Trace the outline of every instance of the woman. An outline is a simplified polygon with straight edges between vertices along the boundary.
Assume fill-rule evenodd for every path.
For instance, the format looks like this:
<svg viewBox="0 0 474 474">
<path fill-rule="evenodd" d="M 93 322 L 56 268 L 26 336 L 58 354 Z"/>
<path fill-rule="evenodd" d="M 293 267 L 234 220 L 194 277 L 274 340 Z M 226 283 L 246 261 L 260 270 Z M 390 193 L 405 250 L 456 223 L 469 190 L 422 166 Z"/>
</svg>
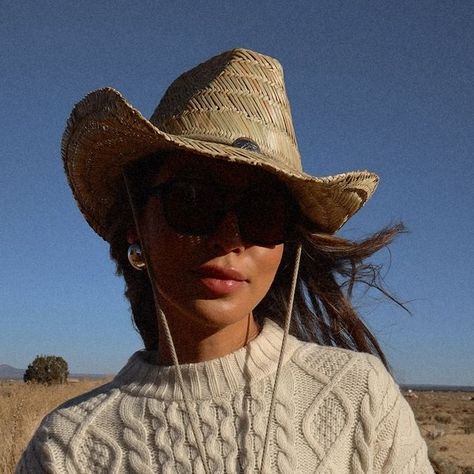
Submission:
<svg viewBox="0 0 474 474">
<path fill-rule="evenodd" d="M 77 203 L 92 228 L 110 244 L 111 254 L 124 277 L 135 323 L 144 341 L 145 351 L 137 352 L 111 383 L 69 402 L 46 417 L 20 461 L 17 472 L 217 472 L 432 473 L 413 414 L 384 366 L 385 360 L 379 345 L 349 303 L 352 285 L 361 278 L 374 285 L 374 268 L 361 261 L 389 243 L 400 228 L 388 229 L 359 244 L 332 235 L 371 197 L 379 179 L 371 172 L 355 172 L 323 178 L 303 174 L 280 64 L 275 59 L 241 48 L 214 57 L 179 77 L 169 88 L 149 122 L 112 89 L 99 90 L 87 96 L 74 108 L 61 145 L 66 172 Z"/>
</svg>

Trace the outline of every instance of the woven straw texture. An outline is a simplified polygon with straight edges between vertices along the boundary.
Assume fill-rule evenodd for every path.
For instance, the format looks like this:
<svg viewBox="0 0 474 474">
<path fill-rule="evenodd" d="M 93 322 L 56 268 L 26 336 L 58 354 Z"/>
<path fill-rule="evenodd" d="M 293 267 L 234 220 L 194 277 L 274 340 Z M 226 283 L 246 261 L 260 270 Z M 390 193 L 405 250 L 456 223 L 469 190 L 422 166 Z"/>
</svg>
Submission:
<svg viewBox="0 0 474 474">
<path fill-rule="evenodd" d="M 117 218 L 117 203 L 125 192 L 122 174 L 124 167 L 141 158 L 163 151 L 187 151 L 199 156 L 259 166 L 276 175 L 286 183 L 306 217 L 323 231 L 332 233 L 341 227 L 347 219 L 360 209 L 376 189 L 378 177 L 368 171 L 353 172 L 326 177 L 314 177 L 303 173 L 284 82 L 282 68 L 277 60 L 249 50 L 235 49 L 214 57 L 183 74 L 171 84 L 149 121 L 114 89 L 106 88 L 92 92 L 75 106 L 68 121 L 62 143 L 62 155 L 69 182 L 80 209 L 93 229 L 106 240 L 110 239 L 114 222 Z M 244 137 L 257 145 L 257 151 L 242 149 L 231 144 Z"/>
</svg>

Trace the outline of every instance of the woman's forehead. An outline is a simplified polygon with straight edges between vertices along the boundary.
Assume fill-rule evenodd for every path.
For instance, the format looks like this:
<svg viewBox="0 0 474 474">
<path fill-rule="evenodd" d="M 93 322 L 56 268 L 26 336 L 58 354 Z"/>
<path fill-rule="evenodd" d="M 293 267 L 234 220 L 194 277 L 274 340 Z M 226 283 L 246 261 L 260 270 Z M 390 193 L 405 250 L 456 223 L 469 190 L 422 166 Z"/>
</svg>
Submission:
<svg viewBox="0 0 474 474">
<path fill-rule="evenodd" d="M 266 181 L 272 181 L 276 179 L 269 173 L 255 166 L 216 159 L 191 155 L 171 155 L 166 157 L 157 174 L 153 179 L 156 184 L 167 181 L 172 178 L 178 177 L 195 178 L 203 179 L 217 182 L 224 185 L 228 184 L 229 186 L 244 187 Z"/>
</svg>

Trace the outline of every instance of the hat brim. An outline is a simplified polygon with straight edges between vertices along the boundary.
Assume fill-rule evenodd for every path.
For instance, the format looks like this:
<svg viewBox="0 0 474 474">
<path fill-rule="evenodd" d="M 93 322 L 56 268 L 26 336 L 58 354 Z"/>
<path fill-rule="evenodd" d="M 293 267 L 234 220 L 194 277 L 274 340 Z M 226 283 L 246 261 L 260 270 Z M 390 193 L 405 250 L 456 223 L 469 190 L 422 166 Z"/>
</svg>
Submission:
<svg viewBox="0 0 474 474">
<path fill-rule="evenodd" d="M 117 90 L 106 88 L 90 93 L 74 107 L 64 132 L 61 149 L 66 173 L 75 198 L 81 211 L 92 228 L 107 241 L 111 239 L 112 219 L 111 211 L 119 196 L 125 193 L 123 178 L 124 167 L 154 153 L 161 151 L 186 150 L 206 157 L 258 166 L 272 173 L 285 182 L 297 201 L 303 214 L 323 232 L 333 233 L 364 205 L 376 189 L 378 182 L 378 175 L 367 171 L 356 171 L 324 177 L 315 177 L 280 163 L 276 165 L 272 159 L 260 153 L 202 139 L 168 134 L 156 127 L 124 99 Z"/>
</svg>

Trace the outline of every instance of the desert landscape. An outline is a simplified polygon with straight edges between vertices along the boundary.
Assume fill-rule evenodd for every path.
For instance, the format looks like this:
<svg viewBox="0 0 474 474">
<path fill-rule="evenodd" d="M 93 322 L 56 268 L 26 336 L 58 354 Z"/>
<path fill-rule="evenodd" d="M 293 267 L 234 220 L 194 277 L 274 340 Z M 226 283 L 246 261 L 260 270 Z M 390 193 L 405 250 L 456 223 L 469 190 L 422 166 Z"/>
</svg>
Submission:
<svg viewBox="0 0 474 474">
<path fill-rule="evenodd" d="M 404 391 L 405 396 L 413 409 L 423 435 L 427 442 L 431 459 L 437 473 L 448 474 L 474 474 L 474 392 Z M 44 415 L 66 400 L 107 382 L 107 379 L 84 379 L 60 385 L 48 386 L 33 384 L 26 384 L 20 381 L 0 381 L 0 458 L 0 474 L 11 474 L 25 446 Z"/>
<path fill-rule="evenodd" d="M 11 474 L 21 454 L 39 423 L 45 415 L 57 406 L 67 400 L 107 382 L 107 379 L 84 379 L 57 385 L 26 384 L 21 381 L 0 381 L 0 474 Z"/>
<path fill-rule="evenodd" d="M 434 391 L 405 391 L 404 395 L 414 411 L 421 432 L 427 443 L 431 460 L 437 472 L 444 474 L 474 474 L 474 392 Z"/>
</svg>

